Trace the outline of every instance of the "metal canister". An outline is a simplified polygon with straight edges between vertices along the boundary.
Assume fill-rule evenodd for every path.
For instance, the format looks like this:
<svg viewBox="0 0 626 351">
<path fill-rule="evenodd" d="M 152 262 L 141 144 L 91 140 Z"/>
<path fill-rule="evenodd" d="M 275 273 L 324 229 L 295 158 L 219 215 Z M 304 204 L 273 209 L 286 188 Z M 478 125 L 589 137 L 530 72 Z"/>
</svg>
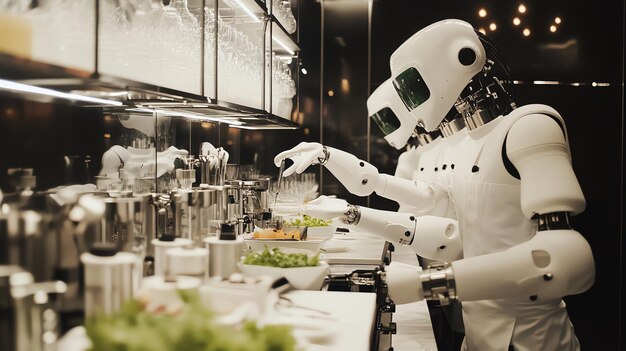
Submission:
<svg viewBox="0 0 626 351">
<path fill-rule="evenodd" d="M 211 188 L 193 188 L 195 189 L 178 191 L 174 194 L 175 228 L 175 236 L 192 240 L 196 245 L 201 245 L 204 237 L 214 234 L 216 232 L 211 229 L 213 221 L 219 221 L 220 211 L 220 197 L 219 190 Z"/>
<path fill-rule="evenodd" d="M 84 265 L 85 299 L 85 316 L 89 317 L 99 313 L 105 313 L 109 314 L 118 311 L 126 301 L 133 297 L 141 278 L 137 275 L 138 256 L 127 252 L 118 252 L 115 244 L 105 243 L 95 244 L 89 252 L 81 255 L 81 260 Z"/>
<path fill-rule="evenodd" d="M 59 336 L 60 325 L 58 312 L 55 308 L 57 300 L 55 296 L 64 293 L 68 287 L 61 281 L 35 282 L 33 276 L 28 272 L 17 266 L 0 265 L 0 349 L 10 351 L 41 351 L 56 350 L 55 344 Z"/>
<path fill-rule="evenodd" d="M 243 245 L 243 240 L 236 235 L 235 229 L 231 224 L 222 224 L 219 236 L 206 238 L 204 240 L 209 256 L 209 276 L 212 277 L 216 276 L 229 277 L 231 274 L 239 271 L 237 264 L 241 257 L 241 253 Z"/>
<path fill-rule="evenodd" d="M 153 239 L 152 243 L 155 249 L 154 264 L 154 274 L 157 275 L 164 276 L 166 269 L 166 252 L 170 249 L 174 248 L 178 248 L 192 245 L 192 241 L 188 239 L 181 238 L 177 238 L 172 235 L 170 236 L 163 236 L 158 239 Z"/>
<path fill-rule="evenodd" d="M 216 212 L 212 215 L 215 219 L 210 222 L 210 235 L 217 235 L 220 229 L 220 223 L 232 223 L 235 227 L 235 231 L 237 234 L 241 234 L 241 229 L 240 220 L 243 216 L 243 210 L 241 198 L 241 192 L 240 181 L 229 181 L 229 184 L 222 186 L 213 186 L 208 188 L 217 190 L 217 207 L 215 208 Z"/>
<path fill-rule="evenodd" d="M 122 251 L 133 252 L 138 254 L 143 260 L 148 252 L 152 252 L 151 241 L 154 237 L 154 212 L 150 205 L 149 196 L 136 196 L 134 197 L 119 197 L 105 198 L 105 213 L 102 222 L 102 228 L 103 242 L 107 242 L 114 243 L 120 247 Z"/>
</svg>

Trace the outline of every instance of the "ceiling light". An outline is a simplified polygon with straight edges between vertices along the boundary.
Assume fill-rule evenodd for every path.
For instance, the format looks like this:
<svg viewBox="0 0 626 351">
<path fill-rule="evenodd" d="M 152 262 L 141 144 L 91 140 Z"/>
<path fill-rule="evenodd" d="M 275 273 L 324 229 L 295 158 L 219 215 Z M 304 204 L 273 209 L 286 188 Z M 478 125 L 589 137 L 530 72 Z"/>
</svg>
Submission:
<svg viewBox="0 0 626 351">
<path fill-rule="evenodd" d="M 536 85 L 558 85 L 561 83 L 558 81 L 548 81 L 540 80 L 536 80 L 532 82 Z"/>
<path fill-rule="evenodd" d="M 551 33 L 552 32 L 553 33 L 557 31 L 557 27 L 555 25 L 551 25 L 549 29 Z"/>
<path fill-rule="evenodd" d="M 513 24 L 516 26 L 518 26 L 521 22 L 521 20 L 517 17 L 516 16 L 513 20 Z"/>
<path fill-rule="evenodd" d="M 523 31 L 523 35 L 527 37 L 530 36 L 531 33 L 530 29 L 526 28 Z"/>
<path fill-rule="evenodd" d="M 489 29 L 492 31 L 495 31 L 497 28 L 497 26 L 495 22 L 493 22 L 489 25 Z"/>
<path fill-rule="evenodd" d="M 479 31 L 481 33 L 484 35 L 486 35 L 486 30 L 484 28 L 480 28 Z"/>
<path fill-rule="evenodd" d="M 554 20 L 554 21 L 556 24 L 560 24 L 561 23 L 561 19 L 560 17 L 556 17 Z"/>
<path fill-rule="evenodd" d="M 483 18 L 487 16 L 487 11 L 483 8 L 481 8 L 478 12 L 479 17 Z"/>
<path fill-rule="evenodd" d="M 524 4 L 520 4 L 518 7 L 518 12 L 524 14 L 522 13 L 526 13 L 527 8 L 526 7 Z"/>
</svg>

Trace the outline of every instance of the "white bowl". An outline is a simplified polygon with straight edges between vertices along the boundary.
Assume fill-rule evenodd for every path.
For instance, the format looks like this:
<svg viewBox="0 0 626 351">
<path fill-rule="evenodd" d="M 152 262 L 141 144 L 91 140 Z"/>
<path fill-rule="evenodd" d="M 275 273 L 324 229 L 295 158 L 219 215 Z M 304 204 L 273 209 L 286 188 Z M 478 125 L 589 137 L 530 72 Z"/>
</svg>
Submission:
<svg viewBox="0 0 626 351">
<path fill-rule="evenodd" d="M 244 274 L 247 275 L 256 277 L 263 276 L 269 276 L 275 279 L 285 277 L 295 289 L 304 290 L 320 290 L 324 282 L 324 278 L 328 275 L 329 267 L 327 263 L 323 261 L 320 261 L 318 266 L 306 267 L 283 268 L 255 265 L 250 265 L 239 262 L 239 267 Z"/>
<path fill-rule="evenodd" d="M 309 227 L 307 229 L 307 233 L 308 239 L 317 238 L 332 239 L 335 233 L 337 228 L 337 223 L 336 225 L 334 222 L 327 226 Z"/>
<path fill-rule="evenodd" d="M 303 249 L 311 251 L 315 253 L 319 252 L 321 247 L 325 240 L 324 238 L 318 238 L 308 237 L 307 240 L 299 241 L 290 240 L 258 239 L 254 239 L 244 240 L 245 245 L 252 251 L 260 251 L 264 250 L 266 245 L 270 249 L 275 247 L 293 249 Z"/>
</svg>

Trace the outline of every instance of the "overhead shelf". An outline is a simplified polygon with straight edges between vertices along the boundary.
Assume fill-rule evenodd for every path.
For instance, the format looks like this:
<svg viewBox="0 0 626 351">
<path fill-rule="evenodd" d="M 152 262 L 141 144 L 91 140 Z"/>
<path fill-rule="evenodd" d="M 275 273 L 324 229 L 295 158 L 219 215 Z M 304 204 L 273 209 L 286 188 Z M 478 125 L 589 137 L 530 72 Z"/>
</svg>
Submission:
<svg viewBox="0 0 626 351">
<path fill-rule="evenodd" d="M 24 46 L 10 38 L 0 36 L 0 77 L 0 94 L 19 96 L 46 102 L 52 101 L 68 103 L 80 106 L 102 108 L 109 110 L 130 111 L 138 109 L 187 118 L 220 122 L 239 128 L 256 129 L 286 129 L 299 128 L 298 124 L 286 118 L 287 113 L 283 111 L 283 118 L 267 112 L 272 110 L 267 104 L 253 107 L 230 103 L 229 97 L 206 88 L 212 87 L 210 79 L 217 79 L 213 68 L 221 69 L 219 65 L 214 66 L 214 61 L 207 61 L 202 65 L 198 64 L 198 76 L 204 75 L 204 84 L 200 81 L 189 91 L 185 85 L 169 85 L 166 80 L 154 79 L 153 75 L 144 79 L 139 75 L 130 76 L 120 73 L 113 67 L 105 70 L 103 64 L 112 61 L 110 47 L 106 57 L 102 56 L 104 52 L 103 35 L 110 35 L 100 21 L 100 32 L 92 25 L 95 41 L 92 49 L 87 48 L 85 57 L 93 57 L 93 67 L 84 69 L 59 66 L 58 62 L 49 63 L 40 61 L 29 55 L 28 50 L 14 50 L 13 46 Z M 264 2 L 257 0 L 216 0 L 220 16 L 224 12 L 238 28 L 259 38 L 271 30 L 272 38 L 272 50 L 281 56 L 294 55 L 300 50 L 296 42 L 268 11 Z M 16 16 L 21 31 L 28 38 L 28 21 Z M 259 102 L 264 93 L 267 102 L 271 90 L 259 88 Z M 134 67 L 125 67 L 126 71 L 137 72 Z M 272 27 L 264 27 L 262 21 L 267 21 Z M 186 59 L 182 55 L 180 64 L 185 65 Z M 207 10 L 211 8 L 207 1 Z M 95 7 L 97 0 L 92 0 Z M 198 63 L 203 59 L 198 57 Z M 220 84 L 214 86 L 219 89 Z"/>
</svg>

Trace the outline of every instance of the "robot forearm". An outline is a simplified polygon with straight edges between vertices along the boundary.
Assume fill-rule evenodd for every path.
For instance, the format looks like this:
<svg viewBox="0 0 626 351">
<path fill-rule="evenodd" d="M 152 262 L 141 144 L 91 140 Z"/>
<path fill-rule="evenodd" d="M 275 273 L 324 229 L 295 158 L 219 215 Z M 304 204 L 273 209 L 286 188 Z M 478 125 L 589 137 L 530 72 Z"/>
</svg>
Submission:
<svg viewBox="0 0 626 351">
<path fill-rule="evenodd" d="M 366 196 L 374 192 L 379 195 L 401 203 L 405 203 L 417 207 L 424 209 L 429 209 L 433 206 L 434 196 L 434 190 L 432 186 L 420 181 L 413 181 L 385 174 L 380 174 L 376 167 L 344 151 L 329 147 L 324 147 L 324 156 L 320 162 L 352 193 L 360 196 Z"/>
<path fill-rule="evenodd" d="M 452 219 L 430 216 L 416 217 L 412 214 L 378 210 L 349 204 L 349 208 L 343 221 L 359 229 L 373 234 L 392 242 L 410 246 L 415 253 L 426 258 L 440 261 L 449 262 L 458 259 L 462 256 L 462 245 L 456 220 Z"/>
<path fill-rule="evenodd" d="M 595 276 L 595 268 L 592 253 L 588 243 L 578 232 L 570 229 L 540 231 L 530 240 L 501 252 L 493 253 L 460 260 L 436 268 L 414 273 L 409 277 L 411 271 L 408 267 L 389 268 L 386 277 L 391 297 L 398 303 L 411 302 L 422 298 L 437 299 L 457 298 L 462 301 L 507 298 L 527 298 L 531 301 L 555 299 L 568 295 L 582 293 L 592 286 Z M 413 278 L 415 286 L 410 282 Z"/>
<path fill-rule="evenodd" d="M 381 180 L 378 182 L 380 185 L 376 192 L 379 195 L 397 202 L 419 208 L 421 210 L 429 210 L 434 206 L 435 192 L 435 188 L 431 185 L 419 180 L 409 180 L 385 174 L 380 174 L 379 176 Z"/>
</svg>

